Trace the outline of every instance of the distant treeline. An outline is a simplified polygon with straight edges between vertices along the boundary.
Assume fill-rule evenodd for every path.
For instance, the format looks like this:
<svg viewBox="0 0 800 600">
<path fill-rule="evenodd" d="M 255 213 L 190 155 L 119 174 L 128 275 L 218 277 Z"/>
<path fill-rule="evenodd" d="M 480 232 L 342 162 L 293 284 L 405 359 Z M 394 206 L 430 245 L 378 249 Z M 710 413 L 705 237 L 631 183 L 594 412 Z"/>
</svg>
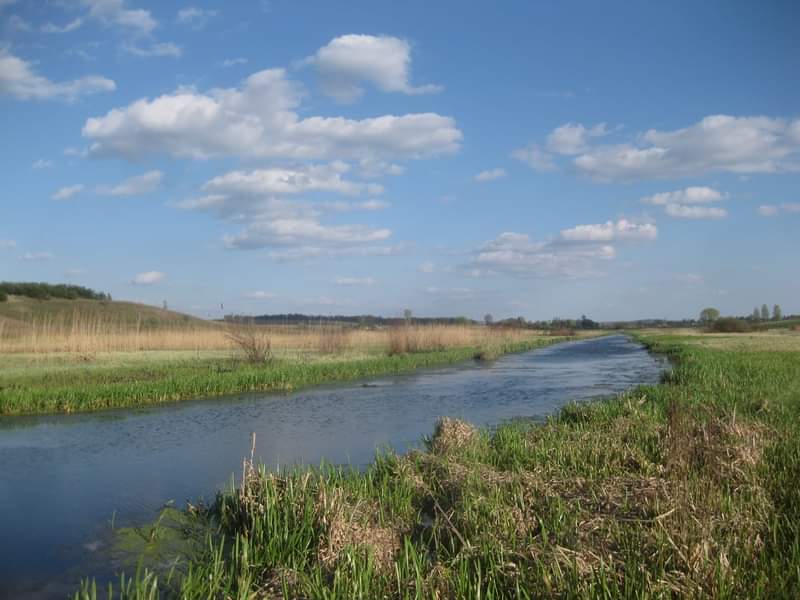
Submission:
<svg viewBox="0 0 800 600">
<path fill-rule="evenodd" d="M 508 327 L 538 329 L 599 329 L 600 324 L 584 316 L 580 319 L 554 319 L 550 321 L 527 321 L 522 317 L 512 318 L 494 321 L 490 318 L 479 321 L 462 316 L 454 317 L 384 317 L 372 315 L 337 315 L 329 316 L 293 313 L 289 314 L 280 314 L 249 316 L 230 314 L 224 317 L 225 322 L 249 323 L 263 325 L 338 325 L 368 327 L 387 327 L 407 324 L 422 325 L 474 325 L 485 324 L 492 327 Z"/>
<path fill-rule="evenodd" d="M 99 292 L 82 286 L 67 284 L 54 284 L 31 282 L 0 282 L 0 301 L 6 301 L 8 296 L 12 295 L 44 300 L 52 298 L 75 300 L 73 299 L 112 300 L 110 294 Z"/>
<path fill-rule="evenodd" d="M 298 313 L 280 314 L 249 316 L 231 314 L 223 316 L 226 322 L 242 322 L 266 325 L 343 325 L 368 327 L 373 326 L 392 326 L 405 324 L 411 322 L 416 325 L 432 325 L 477 324 L 477 321 L 463 317 L 415 317 L 407 319 L 400 317 L 383 317 L 371 315 L 310 315 Z"/>
</svg>

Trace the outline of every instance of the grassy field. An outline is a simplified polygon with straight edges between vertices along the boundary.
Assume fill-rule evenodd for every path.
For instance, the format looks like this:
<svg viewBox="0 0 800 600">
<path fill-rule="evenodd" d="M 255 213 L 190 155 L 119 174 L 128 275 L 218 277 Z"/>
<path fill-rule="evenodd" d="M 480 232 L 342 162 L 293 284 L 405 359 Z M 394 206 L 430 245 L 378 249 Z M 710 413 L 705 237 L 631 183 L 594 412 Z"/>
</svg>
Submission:
<svg viewBox="0 0 800 600">
<path fill-rule="evenodd" d="M 643 387 L 607 401 L 570 406 L 544 424 L 512 424 L 487 433 L 457 421 L 442 420 L 426 452 L 380 456 L 365 473 L 332 468 L 271 474 L 246 461 L 241 485 L 220 495 L 212 507 L 195 507 L 142 531 L 143 562 L 137 575 L 116 587 L 122 598 L 527 598 L 531 597 L 602 598 L 795 598 L 800 588 L 800 368 L 797 333 L 708 336 L 648 332 L 638 334 L 642 341 L 673 359 L 674 367 L 662 385 Z M 147 569 L 166 560 L 157 550 L 177 531 L 183 536 L 185 557 L 170 573 Z M 75 597 L 82 600 L 103 596 L 88 581 Z"/>
<path fill-rule="evenodd" d="M 35 300 L 12 297 L 0 307 L 0 415 L 49 412 L 71 412 L 157 404 L 187 399 L 260 391 L 287 391 L 320 383 L 358 379 L 477 358 L 488 360 L 505 353 L 526 350 L 566 339 L 529 330 L 460 326 L 415 326 L 375 329 L 324 327 L 243 326 L 212 323 L 171 312 L 129 303 L 91 300 Z"/>
</svg>

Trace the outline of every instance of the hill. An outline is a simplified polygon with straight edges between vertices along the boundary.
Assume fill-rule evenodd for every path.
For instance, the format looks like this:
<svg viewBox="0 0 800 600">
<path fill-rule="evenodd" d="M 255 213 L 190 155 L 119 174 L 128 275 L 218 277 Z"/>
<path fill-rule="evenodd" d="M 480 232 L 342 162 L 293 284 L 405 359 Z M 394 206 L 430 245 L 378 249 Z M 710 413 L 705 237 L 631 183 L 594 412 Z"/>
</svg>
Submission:
<svg viewBox="0 0 800 600">
<path fill-rule="evenodd" d="M 84 323 L 92 321 L 106 323 L 112 323 L 119 327 L 129 326 L 144 329 L 173 328 L 185 326 L 190 327 L 214 327 L 211 322 L 181 313 L 138 303 L 124 301 L 100 300 L 83 298 L 69 299 L 60 298 L 38 299 L 25 296 L 9 295 L 0 305 L 0 324 L 4 321 L 6 326 L 24 326 L 36 322 L 40 323 L 45 321 L 69 326 L 77 319 Z"/>
</svg>

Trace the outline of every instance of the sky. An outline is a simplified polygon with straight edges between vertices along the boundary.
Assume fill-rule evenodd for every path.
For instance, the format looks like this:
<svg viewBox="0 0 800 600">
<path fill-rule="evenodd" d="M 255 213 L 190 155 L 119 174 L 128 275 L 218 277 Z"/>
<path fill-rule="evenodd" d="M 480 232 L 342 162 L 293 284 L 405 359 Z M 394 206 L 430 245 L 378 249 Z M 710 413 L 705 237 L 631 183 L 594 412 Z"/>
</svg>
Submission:
<svg viewBox="0 0 800 600">
<path fill-rule="evenodd" d="M 755 306 L 780 304 L 785 314 L 800 312 L 800 4 L 791 1 L 625 2 L 382 2 L 62 0 L 0 0 L 0 280 L 68 282 L 110 292 L 114 298 L 157 304 L 203 316 L 279 313 L 414 315 L 543 319 L 588 316 L 597 320 L 695 317 L 708 305 L 726 314 L 749 314 Z"/>
</svg>

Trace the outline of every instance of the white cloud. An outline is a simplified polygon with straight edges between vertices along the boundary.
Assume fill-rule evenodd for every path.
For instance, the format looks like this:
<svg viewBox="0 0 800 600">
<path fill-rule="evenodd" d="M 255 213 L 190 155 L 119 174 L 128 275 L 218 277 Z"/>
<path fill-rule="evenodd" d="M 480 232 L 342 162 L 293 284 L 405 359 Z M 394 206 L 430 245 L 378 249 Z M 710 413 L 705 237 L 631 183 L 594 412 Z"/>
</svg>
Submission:
<svg viewBox="0 0 800 600">
<path fill-rule="evenodd" d="M 326 258 L 353 257 L 375 257 L 396 256 L 406 251 L 406 246 L 402 244 L 391 246 L 371 245 L 367 246 L 325 247 L 310 245 L 270 251 L 268 257 L 277 261 L 293 261 Z"/>
<path fill-rule="evenodd" d="M 41 252 L 27 252 L 22 255 L 21 259 L 25 261 L 46 261 L 54 259 L 55 257 L 52 253 L 43 251 Z"/>
<path fill-rule="evenodd" d="M 628 180 L 692 176 L 713 171 L 722 171 L 738 173 L 769 173 L 798 170 L 797 154 L 800 150 L 800 119 L 790 120 L 760 116 L 744 117 L 713 114 L 686 128 L 669 131 L 649 130 L 637 136 L 636 143 L 597 146 L 588 149 L 574 160 L 575 167 L 581 172 L 600 181 Z"/>
<path fill-rule="evenodd" d="M 311 165 L 294 168 L 272 168 L 260 169 L 248 172 L 242 171 L 235 171 L 213 178 L 203 186 L 203 190 L 212 194 L 242 194 L 256 196 L 275 194 L 296 194 L 315 191 L 323 191 L 349 195 L 359 194 L 367 187 L 363 184 L 347 180 L 342 177 L 350 168 L 345 162 L 335 161 L 327 164 Z"/>
<path fill-rule="evenodd" d="M 359 175 L 364 178 L 369 179 L 379 178 L 387 175 L 396 176 L 402 175 L 405 170 L 402 166 L 382 160 L 368 158 L 364 158 L 359 161 Z"/>
<path fill-rule="evenodd" d="M 425 273 L 433 273 L 436 268 L 435 263 L 430 261 L 426 261 L 419 266 L 418 271 Z"/>
<path fill-rule="evenodd" d="M 166 278 L 166 274 L 159 271 L 146 271 L 135 275 L 131 281 L 132 284 L 137 285 L 153 285 L 161 282 Z"/>
<path fill-rule="evenodd" d="M 225 156 L 300 159 L 385 159 L 391 157 L 422 158 L 452 153 L 458 150 L 462 136 L 453 119 L 433 113 L 408 114 L 403 116 L 387 115 L 359 120 L 314 116 L 301 119 L 296 112 L 305 93 L 301 85 L 288 79 L 283 69 L 269 69 L 252 74 L 239 88 L 213 89 L 204 94 L 185 88 L 151 100 L 142 98 L 125 107 L 112 110 L 104 116 L 87 119 L 82 134 L 93 141 L 92 153 L 102 155 L 113 155 L 134 158 L 149 154 L 168 154 L 176 157 L 202 159 Z"/>
<path fill-rule="evenodd" d="M 149 33 L 157 26 L 157 22 L 148 10 L 140 9 L 128 9 L 124 0 L 83 0 L 83 4 L 89 8 L 88 17 L 96 20 L 107 26 L 113 25 L 134 30 L 140 33 Z"/>
<path fill-rule="evenodd" d="M 477 174 L 473 179 L 477 182 L 485 182 L 494 180 L 506 177 L 508 172 L 503 168 L 493 168 L 495 169 L 487 170 L 483 171 Z"/>
<path fill-rule="evenodd" d="M 182 55 L 182 51 L 181 47 L 171 42 L 163 42 L 161 43 L 153 43 L 146 47 L 127 45 L 123 46 L 124 50 L 132 55 L 145 58 L 154 57 L 168 57 L 177 58 Z"/>
<path fill-rule="evenodd" d="M 0 249 L 9 249 L 16 248 L 17 244 L 15 240 L 7 239 L 0 239 Z"/>
<path fill-rule="evenodd" d="M 204 27 L 208 21 L 217 15 L 219 11 L 199 8 L 198 7 L 190 6 L 179 10 L 176 18 L 178 23 L 191 26 L 198 29 Z"/>
<path fill-rule="evenodd" d="M 658 193 L 654 195 L 641 198 L 642 203 L 653 205 L 684 204 L 691 204 L 715 202 L 724 198 L 724 194 L 713 188 L 701 186 L 696 186 L 670 192 Z"/>
<path fill-rule="evenodd" d="M 57 200 L 66 200 L 70 198 L 83 191 L 84 187 L 82 184 L 74 184 L 76 185 L 66 186 L 61 188 L 51 196 L 52 199 Z"/>
<path fill-rule="evenodd" d="M 528 146 L 515 150 L 511 153 L 511 157 L 527 164 L 535 170 L 544 172 L 556 169 L 553 155 L 543 150 L 537 144 L 529 144 Z"/>
<path fill-rule="evenodd" d="M 68 147 L 63 150 L 63 155 L 70 157 L 85 158 L 88 154 L 88 149 L 83 149 L 72 147 Z"/>
<path fill-rule="evenodd" d="M 83 23 L 83 19 L 79 17 L 61 26 L 49 22 L 41 27 L 41 31 L 45 33 L 67 33 L 78 29 Z"/>
<path fill-rule="evenodd" d="M 54 165 L 53 161 L 44 159 L 38 159 L 32 164 L 32 168 L 37 169 L 49 168 Z"/>
<path fill-rule="evenodd" d="M 779 207 L 774 205 L 760 205 L 757 210 L 760 215 L 768 217 L 777 216 L 779 212 Z"/>
<path fill-rule="evenodd" d="M 128 196 L 141 195 L 154 192 L 159 188 L 163 177 L 163 173 L 157 170 L 153 170 L 140 175 L 128 178 L 119 184 L 111 187 L 105 186 L 98 187 L 97 193 L 113 196 Z"/>
<path fill-rule="evenodd" d="M 101 92 L 108 92 L 116 89 L 115 81 L 96 75 L 92 75 L 69 81 L 55 82 L 35 73 L 30 63 L 13 55 L 6 48 L 0 48 L 0 94 L 6 94 L 19 99 L 43 99 L 58 98 L 68 100 L 74 100 L 81 96 Z"/>
<path fill-rule="evenodd" d="M 320 203 L 319 207 L 336 212 L 349 212 L 362 210 L 365 211 L 378 211 L 383 210 L 391 206 L 390 202 L 376 199 L 373 199 L 361 202 L 335 201 Z"/>
<path fill-rule="evenodd" d="M 524 277 L 549 277 L 580 278 L 601 275 L 601 266 L 618 256 L 613 242 L 643 241 L 655 239 L 657 235 L 657 228 L 650 223 L 639 224 L 622 219 L 599 224 L 581 225 L 561 231 L 558 237 L 549 241 L 532 241 L 528 235 L 514 232 L 505 232 L 476 250 L 473 257 L 466 266 L 473 276 L 503 273 Z"/>
<path fill-rule="evenodd" d="M 341 286 L 370 286 L 375 284 L 376 282 L 375 278 L 367 277 L 360 278 L 356 277 L 339 277 L 335 280 L 335 284 Z"/>
<path fill-rule="evenodd" d="M 608 131 L 605 123 L 600 123 L 588 129 L 581 124 L 577 123 L 567 123 L 557 128 L 550 133 L 547 139 L 547 149 L 552 152 L 563 155 L 575 155 L 585 151 L 588 147 L 589 138 L 601 137 L 607 135 Z"/>
<path fill-rule="evenodd" d="M 301 63 L 313 65 L 317 70 L 323 92 L 341 102 L 352 102 L 360 98 L 364 91 L 360 82 L 370 82 L 382 91 L 415 94 L 435 93 L 441 91 L 442 87 L 437 85 L 412 86 L 409 82 L 410 77 L 411 47 L 407 41 L 394 37 L 350 34 L 335 38 Z"/>
<path fill-rule="evenodd" d="M 783 203 L 780 205 L 760 205 L 757 210 L 761 216 L 770 217 L 776 216 L 782 212 L 789 213 L 800 213 L 800 202 L 792 202 L 788 203 Z"/>
<path fill-rule="evenodd" d="M 233 67 L 239 65 L 243 65 L 248 63 L 248 59 L 243 57 L 235 57 L 237 58 L 226 59 L 221 62 L 221 66 L 228 68 Z"/>
<path fill-rule="evenodd" d="M 579 225 L 573 228 L 562 230 L 560 234 L 560 240 L 567 242 L 605 242 L 625 240 L 651 240 L 657 238 L 657 228 L 654 224 L 648 223 L 639 224 L 623 219 L 616 221 L 610 221 L 600 224 Z"/>
<path fill-rule="evenodd" d="M 224 241 L 229 248 L 252 249 L 285 246 L 315 246 L 319 245 L 342 246 L 349 246 L 386 240 L 392 235 L 388 228 L 373 228 L 362 224 L 344 225 L 325 225 L 312 218 L 284 218 L 265 221 L 259 221 L 249 224 L 240 234 L 225 236 Z"/>
<path fill-rule="evenodd" d="M 245 293 L 244 298 L 247 299 L 258 300 L 273 299 L 276 297 L 276 293 L 260 290 Z"/>
<path fill-rule="evenodd" d="M 728 214 L 726 209 L 714 207 L 696 206 L 689 206 L 677 204 L 667 204 L 664 212 L 670 216 L 678 218 L 701 219 L 716 219 L 725 218 Z"/>
</svg>

